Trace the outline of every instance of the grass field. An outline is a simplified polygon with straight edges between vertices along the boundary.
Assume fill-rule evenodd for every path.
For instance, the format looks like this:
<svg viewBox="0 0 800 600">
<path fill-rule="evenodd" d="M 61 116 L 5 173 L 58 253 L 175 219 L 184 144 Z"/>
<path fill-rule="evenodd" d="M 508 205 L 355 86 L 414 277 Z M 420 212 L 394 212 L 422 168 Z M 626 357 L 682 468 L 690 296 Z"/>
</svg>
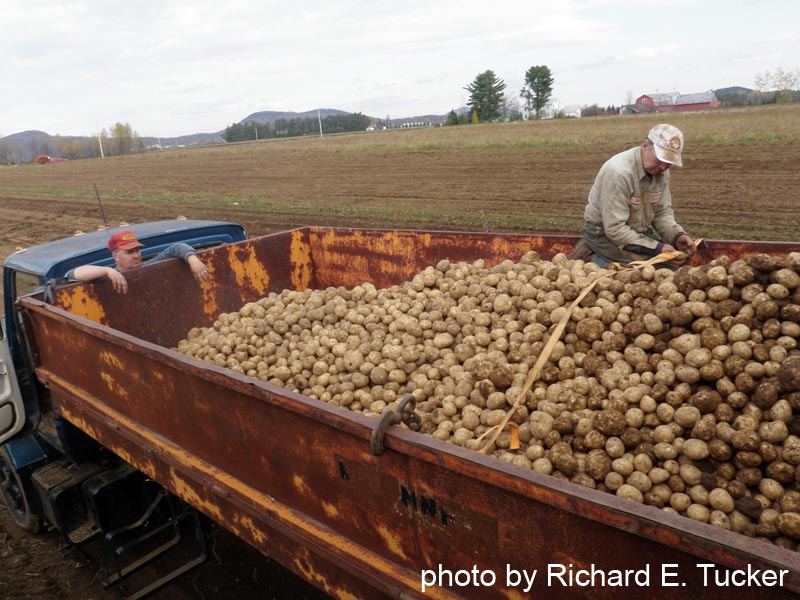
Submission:
<svg viewBox="0 0 800 600">
<path fill-rule="evenodd" d="M 654 123 L 670 121 L 686 133 L 685 167 L 673 171 L 672 189 L 677 218 L 692 235 L 717 238 L 796 240 L 800 217 L 800 173 L 800 105 L 790 105 L 667 115 L 608 117 L 387 131 L 176 149 L 130 156 L 3 168 L 0 172 L 0 205 L 3 211 L 0 257 L 19 246 L 27 246 L 98 226 L 102 221 L 93 186 L 98 188 L 110 221 L 134 222 L 183 214 L 196 218 L 216 218 L 242 222 L 253 235 L 309 224 L 430 229 L 578 233 L 585 201 L 597 170 L 612 154 L 637 144 Z"/>
</svg>

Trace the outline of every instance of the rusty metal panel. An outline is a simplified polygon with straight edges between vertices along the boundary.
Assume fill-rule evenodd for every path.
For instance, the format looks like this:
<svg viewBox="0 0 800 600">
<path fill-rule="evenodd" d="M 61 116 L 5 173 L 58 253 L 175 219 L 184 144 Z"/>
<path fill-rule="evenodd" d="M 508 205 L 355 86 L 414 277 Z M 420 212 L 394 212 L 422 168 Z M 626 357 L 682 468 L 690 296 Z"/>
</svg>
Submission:
<svg viewBox="0 0 800 600">
<path fill-rule="evenodd" d="M 456 262 L 484 259 L 489 266 L 505 260 L 516 260 L 532 249 L 546 259 L 559 252 L 570 252 L 579 237 L 571 236 L 322 228 L 317 227 L 292 230 L 209 250 L 200 255 L 209 267 L 212 280 L 201 284 L 195 281 L 187 268 L 176 259 L 126 273 L 130 291 L 124 295 L 114 292 L 109 282 L 65 286 L 56 291 L 55 304 L 72 313 L 159 345 L 174 346 L 193 327 L 211 325 L 220 313 L 239 310 L 245 303 L 285 289 L 325 288 L 331 286 L 351 287 L 368 281 L 381 288 L 399 283 L 426 267 L 445 259 Z M 702 254 L 709 257 L 726 255 L 733 259 L 752 252 L 781 253 L 800 250 L 800 243 L 709 241 Z"/>
<path fill-rule="evenodd" d="M 514 260 L 534 248 L 545 258 L 558 251 L 569 251 L 577 237 L 531 236 L 306 228 L 220 248 L 202 255 L 213 271 L 213 281 L 200 287 L 177 260 L 133 272 L 129 294 L 120 297 L 105 284 L 71 286 L 57 292 L 58 309 L 31 298 L 22 300 L 38 352 L 38 376 L 54 393 L 55 404 L 67 419 L 235 533 L 335 597 L 420 597 L 419 571 L 434 568 L 491 570 L 501 579 L 496 586 L 428 590 L 424 597 L 522 598 L 521 589 L 503 585 L 506 569 L 545 569 L 550 564 L 587 568 L 596 563 L 606 570 L 650 567 L 657 579 L 661 563 L 674 565 L 686 587 L 656 587 L 659 598 L 728 597 L 730 589 L 704 586 L 698 563 L 713 562 L 728 568 L 789 569 L 787 588 L 764 590 L 778 598 L 800 591 L 800 565 L 794 552 L 510 465 L 414 432 L 393 428 L 386 437 L 387 454 L 375 458 L 368 449 L 373 420 L 201 362 L 164 348 L 177 342 L 192 326 L 211 323 L 218 313 L 233 310 L 272 291 L 372 282 L 379 286 L 391 285 L 439 260 Z M 739 251 L 788 252 L 799 245 L 709 244 L 734 259 Z M 560 597 L 585 597 L 593 588 L 533 588 L 536 594 L 552 593 Z M 630 587 L 605 587 L 603 597 L 630 597 Z"/>
<path fill-rule="evenodd" d="M 422 269 L 445 259 L 455 262 L 483 259 L 489 267 L 505 260 L 518 261 L 526 252 L 535 251 L 544 259 L 549 259 L 558 253 L 570 253 L 580 236 L 553 235 L 394 230 L 376 230 L 314 227 L 309 229 L 311 249 L 318 282 L 321 287 L 334 286 L 352 287 L 368 281 L 379 287 L 394 285 L 408 278 Z M 734 260 L 748 254 L 758 253 L 781 254 L 800 250 L 800 243 L 782 242 L 707 240 L 691 264 L 699 264 L 724 255 Z"/>
<path fill-rule="evenodd" d="M 210 282 L 198 283 L 180 260 L 164 261 L 125 273 L 129 288 L 127 295 L 114 292 L 109 281 L 87 284 L 75 284 L 58 289 L 55 294 L 55 304 L 72 313 L 163 346 L 172 346 L 185 337 L 191 327 L 211 325 L 220 313 L 238 310 L 244 303 L 284 289 L 303 289 L 317 286 L 312 265 L 307 230 L 294 230 L 205 251 L 199 254 L 211 273 Z"/>
<path fill-rule="evenodd" d="M 417 575 L 423 569 L 476 567 L 501 574 L 508 568 L 531 570 L 555 563 L 581 568 L 600 563 L 604 569 L 660 569 L 662 563 L 673 564 L 687 588 L 659 588 L 659 597 L 682 598 L 701 589 L 708 598 L 728 596 L 726 588 L 703 589 L 698 563 L 714 562 L 730 568 L 788 568 L 789 589 L 773 590 L 778 597 L 800 590 L 800 574 L 796 553 L 526 470 L 399 428 L 387 435 L 388 453 L 377 458 L 368 451 L 372 420 L 194 360 L 28 299 L 24 301 L 38 345 L 41 379 L 54 390 L 57 408 L 71 421 L 137 467 L 269 555 L 277 531 L 315 555 L 307 564 L 334 564 L 336 568 L 316 566 L 312 577 L 322 589 L 346 589 L 350 576 L 366 582 L 380 595 L 421 597 Z M 491 588 L 465 588 L 458 593 L 467 598 L 509 598 L 520 592 L 499 583 Z M 628 597 L 630 588 L 604 588 L 603 597 Z M 559 597 L 583 597 L 586 589 L 573 587 L 558 590 Z M 429 590 L 425 597 L 449 597 L 447 590 Z M 303 571 L 285 555 L 281 557 L 291 569 Z"/>
<path fill-rule="evenodd" d="M 549 258 L 559 252 L 570 252 L 578 238 L 569 236 L 524 235 L 429 231 L 310 228 L 310 240 L 317 277 L 321 287 L 340 286 L 351 287 L 368 281 L 380 288 L 399 283 L 427 266 L 436 264 L 444 258 L 453 262 L 484 259 L 489 266 L 507 259 L 516 261 L 529 251 L 537 251 L 542 258 Z"/>
</svg>

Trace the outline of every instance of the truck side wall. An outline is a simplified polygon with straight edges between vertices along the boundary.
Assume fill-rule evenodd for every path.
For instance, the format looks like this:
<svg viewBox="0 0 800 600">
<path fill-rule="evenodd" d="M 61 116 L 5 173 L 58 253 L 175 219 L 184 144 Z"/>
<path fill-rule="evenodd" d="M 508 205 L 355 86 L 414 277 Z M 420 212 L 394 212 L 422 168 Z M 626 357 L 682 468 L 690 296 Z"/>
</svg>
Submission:
<svg viewBox="0 0 800 600">
<path fill-rule="evenodd" d="M 730 568 L 786 568 L 788 588 L 771 590 L 777 598 L 800 590 L 800 574 L 795 553 L 612 496 L 556 480 L 394 426 L 386 436 L 387 454 L 375 458 L 368 449 L 373 420 L 222 369 L 169 350 L 193 326 L 211 324 L 219 312 L 231 311 L 272 291 L 374 282 L 378 286 L 390 285 L 439 260 L 515 259 L 538 244 L 544 257 L 572 246 L 565 238 L 468 234 L 305 229 L 261 238 L 203 254 L 214 275 L 210 283 L 198 285 L 179 261 L 153 265 L 133 274 L 127 296 L 112 293 L 109 284 L 77 285 L 58 291 L 56 308 L 33 298 L 22 301 L 36 345 L 39 378 L 52 390 L 55 404 L 65 417 L 128 461 L 244 539 L 336 597 L 420 597 L 420 569 L 489 569 L 503 578 L 506 569 L 545 569 L 548 564 L 588 566 L 599 561 L 605 569 L 626 569 L 675 563 L 687 588 L 658 588 L 659 597 L 681 598 L 702 588 L 697 562 L 716 562 Z M 490 589 L 470 587 L 459 591 L 467 598 L 506 598 L 520 591 L 498 584 Z M 629 597 L 629 588 L 604 588 L 604 597 Z M 557 589 L 559 597 L 582 597 L 586 589 Z M 728 597 L 726 588 L 708 588 L 704 597 Z M 425 597 L 456 597 L 450 590 L 431 590 Z"/>
</svg>

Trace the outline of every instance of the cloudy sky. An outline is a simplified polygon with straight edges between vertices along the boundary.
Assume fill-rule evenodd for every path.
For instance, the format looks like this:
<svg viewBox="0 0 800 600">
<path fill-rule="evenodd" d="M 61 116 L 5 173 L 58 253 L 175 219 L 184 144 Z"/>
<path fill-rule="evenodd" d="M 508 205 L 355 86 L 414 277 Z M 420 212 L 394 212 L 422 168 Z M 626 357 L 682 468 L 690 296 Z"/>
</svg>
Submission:
<svg viewBox="0 0 800 600">
<path fill-rule="evenodd" d="M 795 0 L 512 0 L 489 2 L 466 0 L 301 0 L 294 2 L 267 0 L 0 0 L 0 136 L 31 129 L 66 135 L 87 135 L 118 122 L 128 123 L 142 136 L 167 136 L 218 131 L 256 111 L 334 108 L 385 118 L 444 113 L 466 104 L 465 85 L 489 68 L 505 81 L 510 92 L 517 96 L 528 67 L 547 64 L 555 76 L 554 96 L 564 105 L 615 104 L 648 92 L 697 92 L 734 85 L 753 87 L 756 74 L 779 67 L 792 71 L 800 67 L 800 3 Z"/>
</svg>

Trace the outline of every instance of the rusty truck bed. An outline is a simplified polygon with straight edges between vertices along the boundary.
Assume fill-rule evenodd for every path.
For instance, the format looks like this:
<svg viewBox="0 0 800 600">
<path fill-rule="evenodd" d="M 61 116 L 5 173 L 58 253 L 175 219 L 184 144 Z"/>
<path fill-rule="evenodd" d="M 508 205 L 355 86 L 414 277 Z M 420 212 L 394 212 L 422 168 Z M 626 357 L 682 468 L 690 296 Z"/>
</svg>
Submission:
<svg viewBox="0 0 800 600">
<path fill-rule="evenodd" d="M 787 570 L 783 588 L 758 588 L 759 596 L 789 597 L 800 591 L 800 560 L 795 552 L 527 470 L 396 426 L 387 432 L 385 455 L 373 456 L 368 443 L 376 420 L 192 359 L 170 349 L 194 326 L 210 325 L 220 312 L 229 312 L 274 290 L 352 286 L 369 281 L 380 287 L 392 285 L 445 258 L 452 261 L 482 258 L 491 264 L 536 250 L 545 258 L 572 248 L 574 237 L 439 232 L 302 228 L 208 251 L 202 255 L 213 274 L 211 282 L 198 285 L 180 262 L 169 261 L 131 272 L 127 295 L 114 294 L 109 284 L 77 284 L 58 289 L 52 306 L 33 296 L 22 301 L 36 345 L 37 375 L 52 391 L 55 405 L 64 417 L 223 526 L 336 598 L 524 598 L 525 586 L 506 581 L 508 569 L 540 572 L 530 594 L 552 593 L 557 597 L 630 597 L 631 586 L 592 588 L 546 581 L 548 565 L 566 569 L 647 570 L 650 580 L 643 593 L 661 598 L 728 597 L 732 589 L 705 584 L 703 564 L 713 562 L 722 568 Z M 495 573 L 495 584 L 420 590 L 421 570 L 441 569 Z M 707 253 L 735 257 L 754 251 L 777 253 L 800 250 L 800 243 L 709 242 Z M 674 565 L 667 568 L 676 586 L 662 586 L 662 564 Z"/>
</svg>

